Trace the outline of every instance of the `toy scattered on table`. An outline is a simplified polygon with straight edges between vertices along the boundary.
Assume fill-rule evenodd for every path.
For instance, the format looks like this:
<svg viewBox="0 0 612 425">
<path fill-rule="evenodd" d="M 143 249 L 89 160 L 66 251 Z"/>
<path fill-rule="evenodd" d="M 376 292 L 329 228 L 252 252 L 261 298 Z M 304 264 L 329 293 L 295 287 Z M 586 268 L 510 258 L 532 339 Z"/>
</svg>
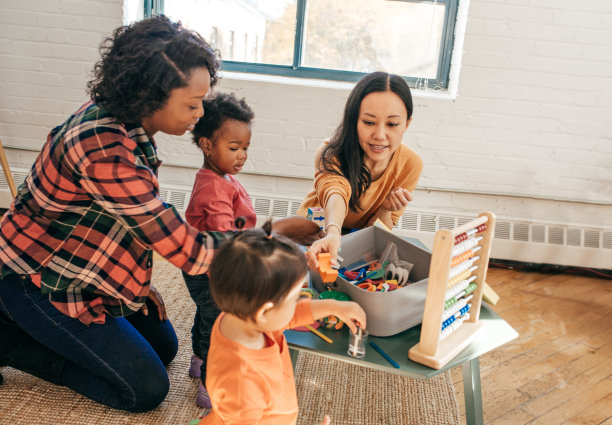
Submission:
<svg viewBox="0 0 612 425">
<path fill-rule="evenodd" d="M 366 343 L 368 335 L 368 331 L 358 326 L 357 325 L 356 331 L 358 332 L 353 333 L 352 330 L 349 334 L 349 341 L 347 353 L 349 355 L 356 358 L 361 358 L 365 356 L 366 348 Z"/>
<path fill-rule="evenodd" d="M 333 340 L 323 334 L 310 325 L 305 325 L 306 328 L 313 333 L 325 341 L 331 344 L 332 342 L 333 344 Z"/>
<path fill-rule="evenodd" d="M 436 232 L 430 266 L 430 272 L 420 339 L 420 342 L 410 349 L 408 355 L 410 359 L 439 370 L 471 342 L 482 325 L 479 318 L 483 289 L 487 272 L 493 232 L 495 224 L 495 215 L 489 212 L 483 212 L 475 219 L 453 230 L 440 230 Z"/>
<path fill-rule="evenodd" d="M 319 263 L 318 271 L 321 276 L 322 281 L 325 283 L 330 283 L 335 282 L 338 275 L 338 270 L 332 267 L 331 262 L 331 254 L 327 253 L 317 253 L 317 259 Z"/>
<path fill-rule="evenodd" d="M 394 367 L 399 369 L 400 367 L 398 363 L 396 362 L 386 353 L 376 344 L 374 342 L 370 342 L 370 345 L 386 360 Z"/>
<path fill-rule="evenodd" d="M 322 231 L 323 229 L 324 231 L 325 224 L 324 209 L 320 207 L 312 207 L 307 209 L 307 219 L 313 221 L 318 224 Z"/>
<path fill-rule="evenodd" d="M 304 297 L 312 299 L 318 297 L 318 292 L 312 288 L 301 288 L 300 295 L 300 297 Z"/>
<path fill-rule="evenodd" d="M 371 259 L 371 256 L 339 270 L 341 276 L 352 284 L 364 290 L 371 292 L 388 292 L 409 284 L 409 274 L 414 264 L 399 259 L 397 253 L 397 247 L 393 242 L 389 242 L 379 259 Z"/>
<path fill-rule="evenodd" d="M 338 330 L 342 328 L 344 324 L 337 316 L 330 315 L 320 320 L 321 326 L 327 329 L 334 329 Z M 349 301 L 350 299 L 348 295 L 342 292 L 329 290 L 321 292 L 319 296 L 320 299 L 335 299 L 341 301 Z"/>
</svg>

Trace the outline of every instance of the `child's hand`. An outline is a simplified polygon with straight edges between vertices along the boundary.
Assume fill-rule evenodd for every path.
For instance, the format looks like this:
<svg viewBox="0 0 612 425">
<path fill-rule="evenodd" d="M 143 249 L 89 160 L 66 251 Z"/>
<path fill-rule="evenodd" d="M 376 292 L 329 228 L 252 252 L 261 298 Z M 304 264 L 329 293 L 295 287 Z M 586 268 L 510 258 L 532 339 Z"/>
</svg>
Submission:
<svg viewBox="0 0 612 425">
<path fill-rule="evenodd" d="M 413 200 L 412 194 L 407 190 L 403 188 L 396 188 L 389 193 L 386 197 L 382 204 L 382 208 L 383 208 L 389 211 L 397 211 L 405 208 L 409 202 Z"/>
<path fill-rule="evenodd" d="M 358 303 L 351 301 L 338 301 L 338 306 L 333 310 L 335 310 L 333 314 L 337 316 L 341 320 L 350 328 L 351 332 L 356 333 L 356 325 L 364 329 L 366 328 L 366 315 L 364 311 Z"/>
<path fill-rule="evenodd" d="M 324 233 L 316 223 L 303 217 L 296 216 L 275 220 L 272 225 L 272 231 L 275 233 L 280 234 L 289 238 L 300 245 L 309 245 L 315 241 L 323 237 Z"/>
<path fill-rule="evenodd" d="M 321 421 L 320 425 L 329 425 L 331 424 L 331 420 L 329 416 L 327 415 L 325 415 L 322 422 Z"/>
</svg>

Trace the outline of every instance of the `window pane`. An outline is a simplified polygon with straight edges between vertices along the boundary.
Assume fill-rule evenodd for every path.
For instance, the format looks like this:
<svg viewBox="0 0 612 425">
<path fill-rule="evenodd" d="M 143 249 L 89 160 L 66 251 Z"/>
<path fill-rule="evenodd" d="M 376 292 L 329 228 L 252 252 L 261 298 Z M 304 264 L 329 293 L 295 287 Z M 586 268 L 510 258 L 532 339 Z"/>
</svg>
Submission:
<svg viewBox="0 0 612 425">
<path fill-rule="evenodd" d="M 308 0 L 306 14 L 305 39 L 302 62 L 302 66 L 369 73 L 376 70 L 381 70 L 401 75 L 433 79 L 437 77 L 445 8 L 444 4 L 380 0 Z"/>
<path fill-rule="evenodd" d="M 222 59 L 227 60 L 282 65 L 293 65 L 296 6 L 296 0 L 269 0 L 259 1 L 237 0 L 233 1 L 221 0 L 164 0 L 164 13 L 174 20 L 180 20 L 184 26 L 197 31 L 216 48 L 220 50 Z"/>
</svg>

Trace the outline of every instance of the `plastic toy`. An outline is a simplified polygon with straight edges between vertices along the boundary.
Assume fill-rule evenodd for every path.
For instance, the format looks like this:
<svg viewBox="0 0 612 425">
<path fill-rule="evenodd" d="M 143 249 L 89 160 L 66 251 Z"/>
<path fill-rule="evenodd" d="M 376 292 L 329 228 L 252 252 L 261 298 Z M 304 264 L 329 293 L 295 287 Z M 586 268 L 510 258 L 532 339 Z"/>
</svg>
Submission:
<svg viewBox="0 0 612 425">
<path fill-rule="evenodd" d="M 338 270 L 332 268 L 331 263 L 331 255 L 328 253 L 320 253 L 316 255 L 319 263 L 318 271 L 321 276 L 322 282 L 326 283 L 336 282 L 335 281 L 338 275 Z"/>
<path fill-rule="evenodd" d="M 325 226 L 325 224 L 324 209 L 320 207 L 310 207 L 312 208 L 308 208 L 307 215 L 307 219 L 312 221 L 319 225 L 319 227 L 323 230 Z"/>
<path fill-rule="evenodd" d="M 331 315 L 333 316 L 327 316 L 320 320 L 322 327 L 329 329 L 334 329 L 338 330 L 342 328 L 344 324 L 338 317 Z M 320 299 L 335 299 L 341 301 L 348 301 L 350 300 L 349 296 L 341 292 L 335 291 L 323 291 L 319 296 Z"/>
</svg>

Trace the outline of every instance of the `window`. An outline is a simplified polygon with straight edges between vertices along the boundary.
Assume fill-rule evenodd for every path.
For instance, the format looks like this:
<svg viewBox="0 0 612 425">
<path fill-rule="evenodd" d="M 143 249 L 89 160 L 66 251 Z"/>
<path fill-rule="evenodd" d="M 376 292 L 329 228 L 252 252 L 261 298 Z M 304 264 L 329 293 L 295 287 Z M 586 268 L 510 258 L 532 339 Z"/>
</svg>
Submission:
<svg viewBox="0 0 612 425">
<path fill-rule="evenodd" d="M 458 0 L 192 0 L 144 0 L 145 15 L 163 13 L 204 35 L 221 53 L 225 70 L 299 77 L 352 81 L 357 81 L 366 73 L 381 70 L 401 75 L 413 86 L 447 89 Z"/>
</svg>

